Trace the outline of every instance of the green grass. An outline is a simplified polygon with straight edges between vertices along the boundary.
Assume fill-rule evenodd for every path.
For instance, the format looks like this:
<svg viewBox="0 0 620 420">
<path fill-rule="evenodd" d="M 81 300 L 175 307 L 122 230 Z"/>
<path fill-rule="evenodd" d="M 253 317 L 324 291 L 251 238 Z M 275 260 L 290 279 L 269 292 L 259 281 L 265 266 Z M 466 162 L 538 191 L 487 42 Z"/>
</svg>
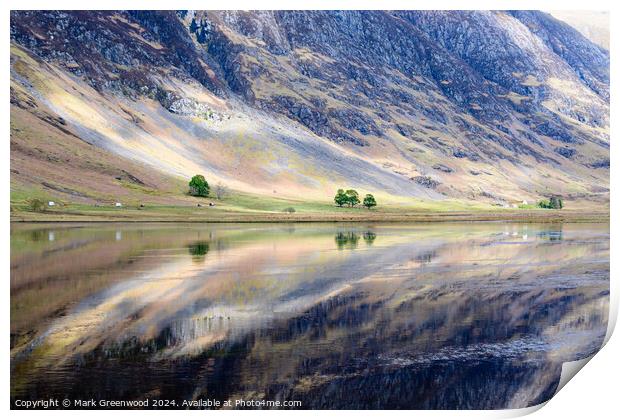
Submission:
<svg viewBox="0 0 620 420">
<path fill-rule="evenodd" d="M 40 189 L 32 188 L 27 189 L 11 190 L 11 205 L 17 205 L 24 204 L 30 199 L 36 198 L 47 201 L 52 200 L 52 195 Z"/>
<path fill-rule="evenodd" d="M 90 204 L 63 201 L 43 191 L 31 189 L 11 192 L 11 221 L 161 221 L 194 222 L 262 222 L 323 221 L 430 221 L 453 220 L 510 220 L 533 221 L 557 221 L 566 220 L 601 221 L 608 220 L 610 214 L 603 212 L 576 212 L 541 209 L 534 205 L 513 209 L 498 208 L 486 204 L 453 200 L 431 201 L 404 199 L 405 204 L 383 204 L 379 198 L 379 205 L 371 210 L 361 207 L 338 207 L 331 201 L 311 201 L 261 196 L 235 192 L 221 201 L 211 198 L 196 198 L 185 195 L 169 195 L 165 197 L 176 199 L 177 204 L 171 205 L 148 203 L 148 197 L 143 200 L 134 199 L 122 200 L 124 207 L 118 208 L 111 202 L 98 206 Z M 37 198 L 45 201 L 54 200 L 58 205 L 37 213 L 30 210 L 27 200 Z M 283 210 L 292 206 L 296 212 L 288 213 Z M 207 206 L 209 202 L 215 202 L 215 207 Z M 197 207 L 196 203 L 201 203 L 203 207 Z"/>
<path fill-rule="evenodd" d="M 496 210 L 492 206 L 482 203 L 471 203 L 455 200 L 430 201 L 407 199 L 407 204 L 383 204 L 378 197 L 378 206 L 370 210 L 361 206 L 353 207 L 337 207 L 331 199 L 323 201 L 267 197 L 242 193 L 235 193 L 224 200 L 221 204 L 232 210 L 256 212 L 279 212 L 288 207 L 293 207 L 298 212 L 352 214 L 356 214 L 360 212 L 382 213 L 421 212 L 436 212 L 490 210 Z"/>
</svg>

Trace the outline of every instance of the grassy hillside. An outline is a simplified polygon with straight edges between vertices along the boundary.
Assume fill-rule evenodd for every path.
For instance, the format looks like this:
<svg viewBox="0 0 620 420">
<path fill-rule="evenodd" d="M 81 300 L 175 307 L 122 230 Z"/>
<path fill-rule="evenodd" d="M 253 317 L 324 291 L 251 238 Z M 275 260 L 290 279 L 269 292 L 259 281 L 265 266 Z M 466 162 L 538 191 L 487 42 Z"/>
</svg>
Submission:
<svg viewBox="0 0 620 420">
<path fill-rule="evenodd" d="M 347 13 L 345 21 L 336 13 L 166 12 L 109 12 L 59 13 L 14 12 L 11 17 L 11 200 L 12 220 L 68 218 L 210 219 L 256 217 L 286 219 L 395 218 L 408 214 L 455 212 L 507 214 L 504 208 L 560 194 L 569 212 L 609 212 L 609 150 L 608 55 L 567 26 L 537 13 Z M 212 185 L 223 183 L 234 193 L 213 208 L 197 208 L 197 200 L 186 194 L 188 179 L 202 173 Z M 374 210 L 336 208 L 331 201 L 337 188 L 351 188 L 374 195 L 380 205 Z M 28 213 L 28 201 L 35 198 L 60 204 L 42 214 Z M 551 213 L 527 208 L 510 212 L 545 217 Z M 470 22 L 472 29 L 462 34 L 461 20 Z M 63 30 L 79 21 L 77 33 Z M 307 30 L 306 25 L 321 25 L 321 32 Z M 286 207 L 296 208 L 292 216 L 281 212 Z M 466 49 L 451 41 L 461 36 Z M 503 48 L 489 48 L 499 38 Z M 115 202 L 123 202 L 123 209 L 112 208 Z"/>
<path fill-rule="evenodd" d="M 569 211 L 562 213 L 529 208 L 521 209 L 504 209 L 480 201 L 446 198 L 439 200 L 398 197 L 378 193 L 379 206 L 371 210 L 363 208 L 336 207 L 332 200 L 335 189 L 329 191 L 319 200 L 316 195 L 296 198 L 257 194 L 233 190 L 222 200 L 192 197 L 187 194 L 187 178 L 168 175 L 152 166 L 121 157 L 81 140 L 61 118 L 23 92 L 14 91 L 11 109 L 11 221 L 110 221 L 114 220 L 193 221 L 304 221 L 375 220 L 379 221 L 456 219 L 461 220 L 494 220 L 503 219 L 548 220 L 606 219 L 606 205 L 593 206 L 591 202 L 567 201 Z M 41 212 L 33 212 L 29 203 L 34 198 L 44 202 L 53 201 L 57 204 Z M 285 209 L 293 207 L 296 212 L 288 214 Z M 115 202 L 122 202 L 123 208 L 115 208 Z M 362 195 L 375 190 L 359 190 Z"/>
</svg>

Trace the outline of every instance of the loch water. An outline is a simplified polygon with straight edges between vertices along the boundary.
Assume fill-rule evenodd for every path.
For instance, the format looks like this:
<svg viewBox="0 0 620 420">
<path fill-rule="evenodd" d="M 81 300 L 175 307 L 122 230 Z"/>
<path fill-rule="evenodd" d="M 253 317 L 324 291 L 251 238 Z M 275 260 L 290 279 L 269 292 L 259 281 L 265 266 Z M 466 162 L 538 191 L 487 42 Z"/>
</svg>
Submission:
<svg viewBox="0 0 620 420">
<path fill-rule="evenodd" d="M 543 402 L 555 394 L 563 363 L 593 355 L 601 346 L 607 330 L 609 303 L 609 226 L 605 224 L 491 223 L 367 224 L 12 224 L 11 229 L 11 400 L 61 399 L 172 400 L 180 408 L 181 401 L 230 400 L 299 401 L 300 408 L 471 409 L 523 408 Z"/>
</svg>

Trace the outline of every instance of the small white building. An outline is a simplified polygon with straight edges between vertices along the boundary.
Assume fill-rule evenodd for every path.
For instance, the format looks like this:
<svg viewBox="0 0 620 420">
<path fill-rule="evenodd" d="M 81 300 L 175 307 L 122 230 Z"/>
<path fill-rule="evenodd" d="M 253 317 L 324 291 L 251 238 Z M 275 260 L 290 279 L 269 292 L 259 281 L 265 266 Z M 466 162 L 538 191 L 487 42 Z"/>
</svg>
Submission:
<svg viewBox="0 0 620 420">
<path fill-rule="evenodd" d="M 49 201 L 48 204 L 48 206 L 52 207 L 56 205 L 57 204 L 53 201 Z"/>
<path fill-rule="evenodd" d="M 116 202 L 115 205 L 115 207 L 122 207 L 122 204 L 120 202 Z"/>
</svg>

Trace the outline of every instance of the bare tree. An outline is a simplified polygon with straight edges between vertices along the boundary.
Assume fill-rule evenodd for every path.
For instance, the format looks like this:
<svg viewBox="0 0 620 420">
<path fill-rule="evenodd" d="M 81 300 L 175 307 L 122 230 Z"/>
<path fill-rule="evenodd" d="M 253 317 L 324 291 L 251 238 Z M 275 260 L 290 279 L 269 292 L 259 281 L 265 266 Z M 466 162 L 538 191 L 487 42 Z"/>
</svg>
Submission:
<svg viewBox="0 0 620 420">
<path fill-rule="evenodd" d="M 219 201 L 223 199 L 229 195 L 230 191 L 228 187 L 221 183 L 217 183 L 214 188 L 214 192 L 216 197 Z"/>
</svg>

